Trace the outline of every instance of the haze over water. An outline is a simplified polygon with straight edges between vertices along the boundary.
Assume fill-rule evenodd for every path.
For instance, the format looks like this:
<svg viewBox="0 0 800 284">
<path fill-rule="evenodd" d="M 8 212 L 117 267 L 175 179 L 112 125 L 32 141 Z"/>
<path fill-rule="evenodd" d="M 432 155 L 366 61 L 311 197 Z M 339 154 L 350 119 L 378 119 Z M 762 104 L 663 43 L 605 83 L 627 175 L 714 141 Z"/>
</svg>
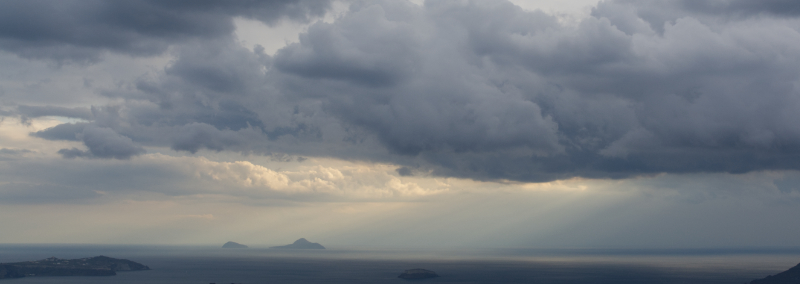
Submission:
<svg viewBox="0 0 800 284">
<path fill-rule="evenodd" d="M 442 277 L 425 280 L 425 283 L 630 283 L 727 283 L 740 284 L 788 269 L 800 262 L 800 249 L 636 250 L 580 250 L 576 249 L 518 250 L 505 249 L 445 250 L 412 251 L 408 250 L 367 250 L 337 249 L 306 251 L 294 250 L 290 251 L 261 248 L 233 249 L 193 246 L 99 246 L 77 245 L 0 245 L 0 262 L 35 260 L 53 256 L 60 258 L 77 258 L 100 255 L 129 259 L 150 266 L 151 271 L 121 272 L 111 277 L 35 277 L 1 280 L 10 284 L 85 283 L 89 284 L 168 283 L 178 284 L 201 283 L 407 283 L 396 277 L 406 269 L 423 268 L 437 272 Z"/>
</svg>

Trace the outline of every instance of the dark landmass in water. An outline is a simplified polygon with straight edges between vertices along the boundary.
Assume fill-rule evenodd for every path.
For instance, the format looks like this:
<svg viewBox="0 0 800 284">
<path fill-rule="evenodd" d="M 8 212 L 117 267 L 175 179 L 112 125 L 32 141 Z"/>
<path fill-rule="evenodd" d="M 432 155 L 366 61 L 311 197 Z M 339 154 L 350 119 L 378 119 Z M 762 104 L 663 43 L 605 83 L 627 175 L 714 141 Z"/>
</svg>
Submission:
<svg viewBox="0 0 800 284">
<path fill-rule="evenodd" d="M 773 275 L 767 276 L 766 278 L 754 280 L 749 283 L 752 284 L 800 284 L 800 264 L 799 264 L 791 268 L 786 271 Z"/>
<path fill-rule="evenodd" d="M 398 278 L 409 280 L 425 279 L 439 277 L 435 272 L 429 270 L 416 268 L 418 269 L 410 269 L 399 275 Z"/>
<path fill-rule="evenodd" d="M 117 259 L 104 256 L 97 256 L 95 257 L 76 259 L 60 259 L 53 257 L 36 261 L 32 261 L 0 264 L 0 279 L 9 278 L 16 278 L 36 276 L 109 276 L 116 275 L 116 271 L 128 271 L 149 270 L 149 267 L 136 262 L 124 259 Z"/>
<path fill-rule="evenodd" d="M 274 246 L 269 248 L 278 249 L 324 249 L 326 248 L 318 243 L 312 243 L 308 241 L 304 238 L 300 238 L 292 244 L 281 246 Z"/>
<path fill-rule="evenodd" d="M 221 247 L 224 248 L 248 248 L 248 246 L 246 245 L 241 244 L 234 242 L 230 241 L 226 243 Z"/>
</svg>

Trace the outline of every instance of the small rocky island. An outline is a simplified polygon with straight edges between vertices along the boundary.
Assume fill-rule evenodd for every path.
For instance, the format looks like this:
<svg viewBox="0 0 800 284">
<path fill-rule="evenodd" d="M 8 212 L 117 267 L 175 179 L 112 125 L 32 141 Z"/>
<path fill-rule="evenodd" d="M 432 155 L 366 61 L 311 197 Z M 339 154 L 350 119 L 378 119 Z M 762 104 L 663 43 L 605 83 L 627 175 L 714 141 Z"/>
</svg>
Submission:
<svg viewBox="0 0 800 284">
<path fill-rule="evenodd" d="M 269 248 L 274 249 L 325 249 L 325 247 L 318 243 L 313 243 L 308 241 L 304 238 L 300 238 L 292 244 L 281 246 L 274 246 Z"/>
<path fill-rule="evenodd" d="M 248 248 L 248 246 L 246 245 L 241 244 L 234 242 L 230 241 L 226 243 L 221 247 L 224 248 Z"/>
<path fill-rule="evenodd" d="M 416 268 L 418 269 L 410 269 L 399 275 L 398 278 L 409 280 L 413 280 L 424 279 L 439 277 L 435 272 L 429 270 Z"/>
<path fill-rule="evenodd" d="M 40 276 L 109 276 L 116 275 L 116 271 L 128 271 L 149 270 L 149 267 L 136 262 L 124 259 L 119 259 L 103 256 L 98 256 L 89 258 L 73 259 L 61 259 L 53 257 L 36 261 L 32 261 L 11 263 L 0 263 L 0 279 Z"/>
<path fill-rule="evenodd" d="M 791 268 L 786 271 L 779 273 L 775 275 L 771 275 L 764 278 L 751 281 L 750 284 L 800 284 L 800 264 L 799 264 Z"/>
</svg>

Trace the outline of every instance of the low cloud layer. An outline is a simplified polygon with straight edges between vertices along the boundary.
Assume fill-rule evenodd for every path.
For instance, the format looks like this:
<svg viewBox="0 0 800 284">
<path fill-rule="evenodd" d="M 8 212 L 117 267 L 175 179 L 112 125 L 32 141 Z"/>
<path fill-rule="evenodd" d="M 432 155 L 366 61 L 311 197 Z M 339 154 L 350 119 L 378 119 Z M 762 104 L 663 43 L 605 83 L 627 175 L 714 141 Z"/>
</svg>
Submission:
<svg viewBox="0 0 800 284">
<path fill-rule="evenodd" d="M 33 106 L 21 105 L 16 108 L 20 113 L 22 117 L 26 119 L 47 116 L 57 116 L 87 120 L 93 119 L 93 115 L 90 109 L 81 107 L 73 108 L 50 106 Z"/>
<path fill-rule="evenodd" d="M 387 202 L 412 201 L 419 198 L 449 192 L 450 184 L 396 176 L 394 172 L 395 166 L 351 163 L 313 164 L 306 162 L 272 162 L 269 166 L 282 165 L 283 169 L 274 170 L 248 161 L 216 162 L 202 157 L 174 157 L 158 154 L 144 154 L 133 160 L 120 160 L 128 158 L 139 149 L 112 149 L 94 148 L 88 151 L 73 149 L 64 149 L 58 152 L 66 158 L 86 157 L 91 158 L 118 158 L 107 160 L 90 160 L 72 159 L 45 161 L 36 159 L 22 160 L 21 156 L 29 153 L 22 150 L 2 148 L 0 154 L 0 164 L 4 183 L 0 185 L 0 203 L 12 204 L 45 203 L 79 203 L 103 201 L 104 197 L 125 198 L 130 194 L 141 195 L 150 194 L 183 197 L 218 196 L 222 199 L 235 199 L 240 202 L 254 204 L 277 202 Z M 90 131 L 107 134 L 103 129 Z"/>
<path fill-rule="evenodd" d="M 171 47 L 175 57 L 161 72 L 128 79 L 126 86 L 101 92 L 114 103 L 92 106 L 90 117 L 85 109 L 72 106 L 17 106 L 17 116 L 68 116 L 89 121 L 58 126 L 30 134 L 43 139 L 81 141 L 84 148 L 66 148 L 59 152 L 65 158 L 83 157 L 129 159 L 145 153 L 145 147 L 164 147 L 189 154 L 207 150 L 269 155 L 323 156 L 398 164 L 402 176 L 420 174 L 490 180 L 547 181 L 576 177 L 623 178 L 661 173 L 697 173 L 800 169 L 800 84 L 800 17 L 796 3 L 788 1 L 723 1 L 701 4 L 691 1 L 618 1 L 600 1 L 590 16 L 573 25 L 541 11 L 527 11 L 504 1 L 429 1 L 422 7 L 403 1 L 355 2 L 334 20 L 313 22 L 297 41 L 270 55 L 259 47 L 241 46 L 233 36 L 232 17 L 251 17 L 269 24 L 281 19 L 308 21 L 325 13 L 329 3 L 296 1 L 240 3 L 217 8 L 203 4 L 167 4 L 143 1 L 73 5 L 55 18 L 49 10 L 18 3 L 0 10 L 42 20 L 40 25 L 20 30 L 9 24 L 0 33 L 0 49 L 25 57 L 98 61 L 98 50 L 137 56 L 161 54 Z M 153 11 L 153 22 L 142 22 L 141 11 Z M 16 17 L 0 17 L 13 24 Z"/>
</svg>

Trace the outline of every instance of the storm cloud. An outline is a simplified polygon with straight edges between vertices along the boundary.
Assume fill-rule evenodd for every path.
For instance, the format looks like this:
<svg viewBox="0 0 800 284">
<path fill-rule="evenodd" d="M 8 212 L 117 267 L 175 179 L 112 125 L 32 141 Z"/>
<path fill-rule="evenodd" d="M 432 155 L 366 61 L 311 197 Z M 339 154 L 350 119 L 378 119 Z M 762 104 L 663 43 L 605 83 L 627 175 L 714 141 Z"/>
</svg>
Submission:
<svg viewBox="0 0 800 284">
<path fill-rule="evenodd" d="M 99 49 L 136 55 L 160 54 L 173 45 L 176 58 L 159 74 L 135 79 L 134 89 L 106 90 L 103 95 L 120 101 L 92 109 L 91 127 L 70 123 L 32 134 L 45 139 L 81 140 L 88 150 L 63 149 L 62 156 L 126 159 L 144 153 L 144 147 L 153 146 L 194 153 L 203 149 L 270 155 L 276 153 L 309 156 L 325 156 L 399 164 L 402 175 L 422 173 L 487 180 L 547 181 L 574 177 L 620 178 L 661 173 L 738 172 L 800 168 L 800 68 L 800 19 L 794 1 L 718 1 L 700 4 L 694 1 L 619 1 L 600 1 L 589 16 L 574 25 L 542 11 L 527 11 L 505 1 L 427 1 L 423 7 L 404 1 L 355 2 L 333 21 L 315 21 L 295 42 L 270 55 L 261 48 L 242 47 L 232 36 L 232 16 L 250 17 L 269 24 L 283 18 L 306 21 L 325 12 L 328 2 L 234 2 L 226 4 L 130 1 L 69 6 L 66 11 L 23 32 L 6 27 L 0 34 L 0 48 L 30 58 L 95 58 Z M 36 11 L 34 19 L 51 15 L 16 3 L 13 11 Z M 26 113 L 42 113 L 43 109 L 26 109 Z M 150 20 L 130 16 L 150 14 Z M 54 26 L 66 30 L 56 36 Z M 50 109 L 50 113 L 64 113 L 64 109 Z M 10 24 L 18 18 L 1 17 Z"/>
<path fill-rule="evenodd" d="M 797 169 L 800 129 L 790 122 L 797 119 L 799 39 L 797 18 L 771 17 L 767 6 L 750 7 L 759 17 L 730 18 L 731 13 L 749 8 L 733 2 L 717 14 L 683 3 L 669 8 L 685 10 L 684 16 L 660 22 L 663 32 L 652 28 L 653 20 L 638 14 L 669 19 L 669 15 L 654 15 L 648 3 L 625 1 L 599 3 L 592 16 L 573 27 L 560 24 L 556 17 L 537 11 L 527 12 L 508 3 L 434 1 L 419 9 L 411 5 L 377 4 L 354 8 L 348 16 L 333 24 L 317 23 L 299 41 L 275 54 L 276 67 L 291 78 L 284 80 L 292 94 L 322 100 L 326 110 L 345 121 L 373 132 L 388 149 L 403 155 L 414 155 L 434 165 L 436 173 L 484 179 L 547 180 L 576 176 L 591 177 L 617 177 L 664 172 L 742 172 L 767 169 Z M 358 74 L 362 73 L 383 74 L 378 81 Z M 720 18 L 727 20 L 723 25 L 709 21 Z M 380 69 L 385 66 L 399 66 L 388 72 Z"/>
<path fill-rule="evenodd" d="M 43 58 L 61 61 L 89 62 L 98 60 L 104 50 L 139 56 L 157 55 L 163 52 L 173 43 L 194 39 L 210 39 L 229 36 L 234 30 L 233 17 L 238 16 L 255 19 L 271 25 L 282 19 L 305 21 L 325 13 L 329 6 L 328 1 L 283 0 L 259 1 L 168 1 L 130 0 L 109 2 L 103 1 L 1 1 L 0 6 L 0 48 L 27 58 Z"/>
</svg>

